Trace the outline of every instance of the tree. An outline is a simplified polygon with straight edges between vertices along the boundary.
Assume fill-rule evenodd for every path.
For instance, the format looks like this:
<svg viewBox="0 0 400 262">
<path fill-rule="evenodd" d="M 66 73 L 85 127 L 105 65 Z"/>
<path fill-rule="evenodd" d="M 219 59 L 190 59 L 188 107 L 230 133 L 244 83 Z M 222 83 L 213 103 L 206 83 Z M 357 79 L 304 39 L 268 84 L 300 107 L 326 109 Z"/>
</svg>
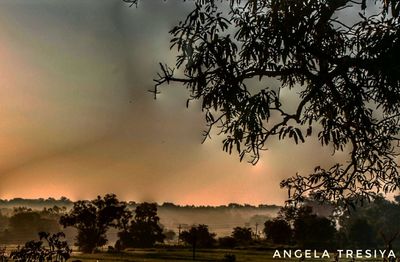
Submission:
<svg viewBox="0 0 400 262">
<path fill-rule="evenodd" d="M 120 240 L 120 244 L 124 247 L 153 247 L 156 242 L 162 243 L 165 239 L 165 235 L 163 234 L 163 230 L 159 222 L 160 219 L 157 215 L 157 203 L 146 203 L 146 202 L 137 206 L 135 210 L 135 218 L 131 222 L 129 227 L 119 233 Z"/>
<path fill-rule="evenodd" d="M 215 233 L 210 233 L 207 225 L 201 224 L 197 226 L 193 226 L 188 230 L 182 231 L 180 235 L 180 239 L 187 244 L 191 246 L 192 246 L 193 260 L 195 260 L 195 256 L 196 248 L 207 248 L 212 247 L 215 243 L 216 242 L 215 237 Z"/>
<path fill-rule="evenodd" d="M 333 245 L 335 239 L 336 229 L 333 221 L 325 217 L 319 216 L 312 213 L 312 209 L 304 209 L 311 212 L 300 212 L 295 218 L 293 224 L 293 237 L 297 244 L 302 248 L 332 248 L 332 243 Z"/>
<path fill-rule="evenodd" d="M 293 240 L 302 248 L 332 248 L 332 244 L 335 244 L 336 230 L 333 219 L 315 214 L 311 206 L 303 205 L 298 206 L 288 205 L 280 209 L 277 219 L 281 224 L 286 223 L 291 228 Z M 279 231 L 277 230 L 274 233 L 279 236 Z M 266 225 L 271 226 L 269 222 L 267 221 Z M 265 229 L 267 234 L 269 230 Z M 282 228 L 287 227 L 282 225 Z"/>
<path fill-rule="evenodd" d="M 26 243 L 23 247 L 18 249 L 11 252 L 10 257 L 15 261 L 46 261 L 50 262 L 53 261 L 60 262 L 67 261 L 70 257 L 72 251 L 69 247 L 67 242 L 62 240 L 65 236 L 63 232 L 52 234 L 45 232 L 40 232 L 39 235 L 40 241 L 35 241 L 33 240 Z"/>
<path fill-rule="evenodd" d="M 336 231 L 335 227 L 332 221 L 326 217 L 322 217 L 314 215 L 311 216 L 299 218 L 295 221 L 293 230 L 294 234 L 294 239 L 298 245 L 304 248 L 332 248 L 332 243 L 334 243 L 334 239 Z"/>
<path fill-rule="evenodd" d="M 375 246 L 374 244 L 376 236 L 376 232 L 374 232 L 374 229 L 372 225 L 370 225 L 366 219 L 361 219 L 359 218 L 353 221 L 352 222 L 350 226 L 349 224 L 348 240 L 355 245 L 356 248 L 371 248 Z"/>
<path fill-rule="evenodd" d="M 397 222 L 400 215 L 400 202 L 393 202 L 385 199 L 382 195 L 374 200 L 373 204 L 368 208 L 366 213 L 367 217 L 370 217 L 370 224 L 374 224 L 376 232 L 378 232 L 379 237 L 382 239 L 386 249 L 391 250 L 395 241 L 399 239 L 400 231 L 400 227 Z"/>
<path fill-rule="evenodd" d="M 279 210 L 277 219 L 281 219 L 286 221 L 292 226 L 293 226 L 296 219 L 309 216 L 313 214 L 313 209 L 311 206 L 305 205 L 296 206 L 292 205 L 286 205 Z"/>
<path fill-rule="evenodd" d="M 322 146 L 329 146 L 335 151 L 348 151 L 348 161 L 339 162 L 331 167 L 316 167 L 309 176 L 297 175 L 281 182 L 281 186 L 286 187 L 292 200 L 301 200 L 306 193 L 311 193 L 319 200 L 335 200 L 349 203 L 373 196 L 377 190 L 392 192 L 399 188 L 398 177 L 398 167 L 395 160 L 400 128 L 400 65 L 398 61 L 400 54 L 400 1 L 380 1 L 322 0 L 297 1 L 291 0 L 239 0 L 223 1 L 196 0 L 194 9 L 187 17 L 171 30 L 171 47 L 178 51 L 175 68 L 163 65 L 156 81 L 155 94 L 162 84 L 174 82 L 183 84 L 191 93 L 189 100 L 200 100 L 208 127 L 204 137 L 208 138 L 213 127 L 217 128 L 224 135 L 223 150 L 228 152 L 237 151 L 241 160 L 248 155 L 252 156 L 251 163 L 256 163 L 260 156 L 260 151 L 266 149 L 269 140 L 273 138 L 293 140 L 297 144 L 316 134 Z M 291 110 L 281 92 L 287 88 L 297 100 L 295 109 Z M 345 12 L 359 13 L 354 22 L 346 21 Z M 273 88 L 271 78 L 280 84 Z M 132 3 L 138 0 L 124 0 Z M 175 74 L 175 69 L 182 70 Z"/>
<path fill-rule="evenodd" d="M 238 243 L 244 244 L 247 244 L 251 242 L 253 233 L 251 228 L 241 227 L 236 227 L 233 229 L 232 236 Z"/>
<path fill-rule="evenodd" d="M 286 220 L 278 218 L 274 218 L 276 219 L 266 221 L 264 225 L 264 233 L 267 239 L 277 244 L 288 244 L 291 242 L 292 236 L 292 230 L 289 224 Z"/>
<path fill-rule="evenodd" d="M 42 211 L 34 210 L 27 208 L 15 208 L 13 214 L 8 220 L 8 224 L 7 229 L 4 230 L 0 238 L 4 243 L 17 244 L 22 244 L 30 240 L 35 238 L 39 232 L 43 231 L 53 233 L 60 231 L 60 226 L 58 223 L 59 215 L 55 214 L 49 210 L 43 209 Z"/>
<path fill-rule="evenodd" d="M 357 206 L 356 212 L 344 212 L 339 218 L 340 230 L 354 246 L 380 247 L 384 246 L 388 249 L 392 249 L 394 245 L 397 249 L 400 245 L 399 241 L 400 227 L 397 222 L 397 221 L 400 216 L 400 203 L 398 202 L 399 198 L 395 196 L 395 201 L 390 201 L 379 195 L 376 199 L 367 205 L 361 206 Z"/>
<path fill-rule="evenodd" d="M 163 233 L 165 236 L 165 240 L 170 241 L 176 240 L 175 239 L 177 234 L 176 233 L 174 230 L 166 229 L 165 230 L 164 228 Z"/>
<path fill-rule="evenodd" d="M 128 219 L 131 217 L 131 213 L 127 208 L 126 203 L 117 199 L 116 195 L 112 194 L 107 194 L 102 198 L 99 196 L 95 199 L 91 201 L 79 201 L 75 202 L 71 211 L 60 218 L 60 224 L 66 227 L 71 226 L 76 228 L 78 232 L 76 245 L 80 248 L 80 250 L 86 253 L 91 253 L 98 247 L 105 245 L 107 242 L 106 233 L 110 227 L 120 228 L 122 219 Z"/>
<path fill-rule="evenodd" d="M 218 238 L 218 243 L 219 247 L 225 248 L 229 248 L 231 249 L 235 247 L 238 244 L 236 239 L 234 237 L 230 236 L 224 236 L 226 237 L 222 237 Z"/>
</svg>

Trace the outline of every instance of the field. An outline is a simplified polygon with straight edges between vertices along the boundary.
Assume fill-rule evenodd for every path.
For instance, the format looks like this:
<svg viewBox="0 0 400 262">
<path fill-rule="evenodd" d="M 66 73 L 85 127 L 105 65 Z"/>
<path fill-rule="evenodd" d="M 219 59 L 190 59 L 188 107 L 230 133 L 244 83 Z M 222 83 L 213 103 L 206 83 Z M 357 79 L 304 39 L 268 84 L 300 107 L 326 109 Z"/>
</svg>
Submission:
<svg viewBox="0 0 400 262">
<path fill-rule="evenodd" d="M 72 261 L 75 259 L 79 259 L 86 262 L 99 261 L 136 261 L 159 262 L 163 261 L 178 262 L 192 261 L 192 252 L 188 249 L 142 249 L 138 250 L 130 251 L 121 254 L 104 253 L 92 254 L 74 255 Z M 232 254 L 236 256 L 236 261 L 252 261 L 256 262 L 275 261 L 284 261 L 286 260 L 272 259 L 273 251 L 259 251 L 237 250 L 208 249 L 206 250 L 198 250 L 196 253 L 196 261 L 223 261 L 225 254 Z"/>
<path fill-rule="evenodd" d="M 71 260 L 73 261 L 78 259 L 85 262 L 110 261 L 135 261 L 158 262 L 164 261 L 173 262 L 181 262 L 192 261 L 192 252 L 188 249 L 137 249 L 120 254 L 105 253 L 89 254 L 75 254 Z M 254 262 L 258 262 L 299 261 L 299 259 L 294 258 L 290 259 L 286 258 L 286 259 L 273 258 L 273 251 L 243 250 L 208 249 L 203 250 L 198 250 L 196 253 L 196 261 L 226 261 L 224 258 L 225 254 L 230 254 L 235 255 L 237 262 L 245 261 Z M 333 254 L 330 259 L 309 259 L 305 261 L 333 261 Z M 342 259 L 341 261 L 350 261 Z"/>
</svg>

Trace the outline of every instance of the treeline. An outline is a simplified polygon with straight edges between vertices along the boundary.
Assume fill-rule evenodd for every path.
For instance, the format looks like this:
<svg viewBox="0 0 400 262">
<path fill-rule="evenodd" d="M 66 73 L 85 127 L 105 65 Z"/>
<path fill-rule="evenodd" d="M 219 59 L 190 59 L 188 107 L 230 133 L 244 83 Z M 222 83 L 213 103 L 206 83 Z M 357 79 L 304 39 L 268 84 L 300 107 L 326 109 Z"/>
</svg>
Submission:
<svg viewBox="0 0 400 262">
<path fill-rule="evenodd" d="M 112 228 L 118 231 L 118 240 L 113 247 L 109 245 L 108 250 L 114 252 L 119 252 L 128 248 L 142 248 L 153 247 L 158 244 L 162 244 L 168 238 L 176 238 L 176 232 L 164 229 L 157 214 L 158 205 L 154 203 L 141 203 L 132 211 L 124 201 L 119 201 L 115 195 L 109 194 L 90 201 L 76 201 L 68 212 L 65 208 L 55 207 L 39 211 L 26 208 L 15 208 L 12 216 L 8 218 L 8 226 L 3 232 L 3 243 L 7 243 L 21 240 L 19 233 L 24 233 L 25 237 L 29 237 L 34 240 L 26 242 L 22 248 L 13 251 L 9 257 L 23 261 L 63 261 L 68 259 L 71 251 L 66 241 L 62 240 L 65 236 L 64 232 L 52 233 L 57 231 L 61 228 L 76 228 L 75 244 L 83 253 L 91 253 L 108 244 L 107 233 Z M 215 240 L 216 234 L 209 232 L 207 225 L 194 225 L 188 229 L 178 233 L 178 244 L 191 246 L 194 252 L 196 248 L 211 248 L 225 242 L 221 239 Z M 239 243 L 246 245 L 250 243 L 254 237 L 251 229 L 238 227 L 233 230 L 232 237 L 235 241 L 235 245 Z M 35 240 L 38 234 L 40 240 Z"/>
<path fill-rule="evenodd" d="M 261 224 L 276 213 L 278 208 L 270 210 L 271 206 L 265 205 L 258 207 L 231 203 L 229 205 L 217 207 L 192 207 L 190 206 L 184 207 L 170 203 L 165 203 L 161 206 L 155 203 L 151 204 L 157 208 L 157 218 L 161 210 L 163 215 L 162 218 L 164 226 L 160 224 L 163 230 L 167 244 L 183 243 L 178 236 L 178 227 L 187 230 L 194 221 L 207 224 L 211 223 L 212 228 L 220 234 L 225 235 L 229 232 L 229 225 Z M 55 233 L 62 231 L 66 234 L 66 238 L 68 242 L 73 243 L 78 230 L 74 227 L 68 227 L 64 228 L 60 223 L 60 217 L 74 210 L 74 202 L 71 202 L 70 208 L 56 206 L 37 209 L 40 205 L 33 206 L 37 208 L 25 207 L 3 208 L 0 211 L 0 244 L 22 244 L 35 238 L 40 231 Z M 119 239 L 118 232 L 119 229 L 111 226 L 107 232 L 108 244 L 113 244 Z M 137 203 L 118 201 L 125 204 L 127 210 L 134 214 L 134 210 L 142 204 Z M 58 200 L 49 198 L 45 202 L 49 204 L 57 203 Z M 75 203 L 92 203 L 95 201 L 79 201 Z M 264 215 L 266 208 L 271 216 Z M 35 200 L 35 203 L 43 203 L 43 200 Z M 64 198 L 62 201 L 68 203 L 71 201 Z M 10 201 L 9 203 L 15 204 L 17 202 Z M 227 228 L 221 231 L 221 227 Z M 22 203 L 33 203 L 30 201 Z M 227 223 L 225 227 L 223 223 Z"/>
<path fill-rule="evenodd" d="M 36 238 L 39 232 L 59 232 L 62 228 L 59 222 L 61 215 L 65 214 L 66 210 L 65 207 L 54 206 L 53 208 L 44 208 L 41 210 L 34 210 L 30 208 L 22 207 L 14 208 L 10 215 L 5 215 L 0 212 L 0 244 L 22 244 L 28 241 Z"/>
<path fill-rule="evenodd" d="M 305 205 L 298 207 L 283 207 L 276 218 L 265 222 L 264 233 L 267 240 L 274 244 L 292 246 L 297 248 L 310 249 L 320 249 L 335 250 L 339 248 L 350 249 L 385 249 L 400 248 L 400 226 L 397 222 L 400 215 L 400 196 L 395 197 L 394 201 L 387 200 L 382 196 L 378 196 L 372 201 L 361 206 L 357 206 L 352 209 L 344 209 L 338 208 L 328 217 L 318 215 L 314 213 L 312 207 Z"/>
<path fill-rule="evenodd" d="M 256 205 L 245 204 L 231 203 L 230 203 L 226 205 L 213 206 L 209 205 L 197 205 L 199 206 L 193 205 L 179 205 L 169 202 L 165 202 L 161 205 L 158 207 L 177 208 L 200 209 L 271 209 L 273 210 L 279 208 L 281 207 L 277 205 L 262 204 Z M 137 203 L 133 202 L 128 203 L 133 206 L 137 205 Z"/>
<path fill-rule="evenodd" d="M 158 205 L 154 203 L 139 203 L 134 209 L 130 208 L 128 203 L 119 200 L 112 193 L 89 201 L 80 201 L 74 202 L 70 210 L 58 207 L 48 208 L 38 211 L 27 208 L 15 208 L 11 216 L 0 216 L 0 244 L 21 244 L 24 239 L 36 239 L 38 232 L 48 232 L 47 236 L 61 231 L 68 234 L 73 228 L 74 234 L 74 244 L 83 252 L 91 253 L 109 244 L 107 233 L 112 229 L 116 234 L 118 239 L 114 246 L 109 246 L 109 251 L 118 252 L 128 248 L 145 248 L 165 244 L 166 240 L 174 240 L 168 244 L 183 246 L 191 246 L 194 255 L 197 248 L 235 248 L 239 247 L 276 248 L 306 248 L 334 250 L 338 248 L 370 249 L 381 248 L 399 248 L 400 225 L 396 221 L 400 215 L 400 197 L 396 197 L 394 201 L 390 201 L 380 196 L 370 203 L 352 210 L 338 208 L 334 210 L 330 207 L 319 208 L 311 200 L 300 206 L 289 206 L 281 208 L 277 217 L 265 221 L 264 225 L 258 225 L 262 234 L 249 227 L 233 227 L 230 236 L 218 236 L 205 224 L 192 225 L 186 228 L 179 228 L 179 231 L 164 228 L 158 214 Z M 331 211 L 329 216 L 325 215 L 327 210 Z"/>
<path fill-rule="evenodd" d="M 0 208 L 5 208 L 24 207 L 28 207 L 36 209 L 40 209 L 44 207 L 48 207 L 47 208 L 55 206 L 71 207 L 73 205 L 73 201 L 65 197 L 61 197 L 60 199 L 57 199 L 50 197 L 46 199 L 42 198 L 35 199 L 15 198 L 7 200 L 3 199 L 0 199 Z"/>
<path fill-rule="evenodd" d="M 62 197 L 57 199 L 50 197 L 46 199 L 42 198 L 35 199 L 15 198 L 7 200 L 8 199 L 0 199 L 0 208 L 26 207 L 35 208 L 35 209 L 40 208 L 46 207 L 61 206 L 69 208 L 73 206 L 74 202 L 66 197 Z M 246 204 L 230 203 L 226 205 L 210 206 L 212 205 L 181 205 L 169 202 L 165 202 L 161 204 L 156 203 L 157 207 L 166 208 L 173 208 L 196 209 L 271 209 L 273 210 L 279 208 L 281 206 L 265 204 L 254 205 Z M 127 201 L 126 203 L 130 208 L 134 208 L 140 204 L 140 203 L 133 201 Z"/>
<path fill-rule="evenodd" d="M 396 197 L 391 201 L 381 196 L 377 196 L 374 200 L 351 209 L 336 207 L 330 205 L 318 206 L 313 200 L 308 200 L 302 205 L 281 207 L 277 217 L 265 221 L 261 236 L 250 227 L 234 227 L 230 236 L 216 238 L 216 234 L 209 231 L 208 225 L 201 225 L 193 226 L 188 230 L 182 232 L 179 237 L 184 243 L 194 248 L 208 248 L 212 247 L 227 248 L 246 247 L 267 248 L 306 249 L 327 250 L 334 251 L 338 249 L 400 249 L 400 224 L 396 222 L 400 216 L 400 196 Z"/>
</svg>

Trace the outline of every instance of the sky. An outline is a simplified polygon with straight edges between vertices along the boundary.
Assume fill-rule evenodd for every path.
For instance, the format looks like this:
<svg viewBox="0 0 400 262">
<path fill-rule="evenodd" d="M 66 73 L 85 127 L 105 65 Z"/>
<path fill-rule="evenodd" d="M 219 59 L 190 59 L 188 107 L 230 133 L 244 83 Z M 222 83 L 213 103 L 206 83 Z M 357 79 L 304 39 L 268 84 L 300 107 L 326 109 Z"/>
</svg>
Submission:
<svg viewBox="0 0 400 262">
<path fill-rule="evenodd" d="M 233 202 L 255 204 L 283 204 L 287 197 L 287 191 L 279 188 L 279 181 L 298 173 L 305 175 L 318 165 L 335 161 L 329 148 L 322 148 L 315 139 L 301 145 L 285 142 L 272 141 L 256 166 L 240 161 L 237 155 L 230 155 L 222 151 L 221 138 L 214 134 L 211 139 L 202 144 L 202 132 L 206 127 L 198 102 L 186 107 L 187 91 L 180 85 L 163 86 L 156 101 L 148 90 L 153 88 L 159 62 L 173 64 L 175 52 L 169 50 L 169 31 L 191 9 L 191 4 L 178 1 L 143 1 L 138 9 L 130 6 L 119 0 L 34 0 L 1 0 L 0 8 L 0 198 L 7 199 L 17 197 L 29 198 L 65 196 L 73 200 L 93 198 L 98 195 L 114 193 L 123 200 L 168 202 L 199 205 L 219 205 Z"/>
</svg>

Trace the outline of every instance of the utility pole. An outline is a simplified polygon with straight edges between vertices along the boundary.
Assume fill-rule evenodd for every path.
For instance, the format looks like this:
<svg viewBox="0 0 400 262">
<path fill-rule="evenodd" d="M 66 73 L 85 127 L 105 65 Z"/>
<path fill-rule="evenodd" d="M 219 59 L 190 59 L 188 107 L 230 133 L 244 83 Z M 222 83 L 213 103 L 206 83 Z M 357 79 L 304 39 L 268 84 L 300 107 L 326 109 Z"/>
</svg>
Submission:
<svg viewBox="0 0 400 262">
<path fill-rule="evenodd" d="M 182 226 L 181 228 L 181 224 L 179 224 L 178 229 L 178 246 L 180 244 L 180 240 L 181 230 Z"/>
<path fill-rule="evenodd" d="M 255 230 L 255 237 L 257 241 L 258 239 L 258 222 L 256 222 L 255 227 L 256 225 Z"/>
</svg>

